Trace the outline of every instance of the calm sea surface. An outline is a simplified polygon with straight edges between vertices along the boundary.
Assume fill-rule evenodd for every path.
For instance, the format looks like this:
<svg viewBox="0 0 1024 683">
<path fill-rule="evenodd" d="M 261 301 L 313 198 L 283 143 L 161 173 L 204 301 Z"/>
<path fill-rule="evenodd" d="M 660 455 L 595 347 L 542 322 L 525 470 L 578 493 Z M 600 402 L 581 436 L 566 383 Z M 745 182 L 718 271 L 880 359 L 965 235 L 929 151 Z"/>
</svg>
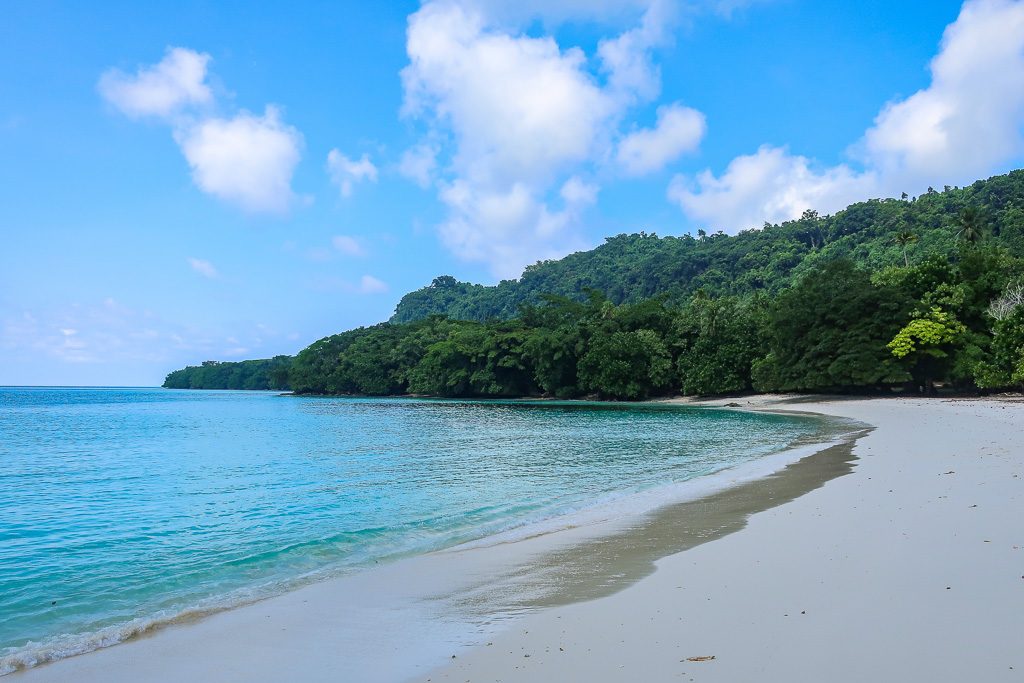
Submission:
<svg viewBox="0 0 1024 683">
<path fill-rule="evenodd" d="M 134 632 L 190 612 L 223 608 L 284 590 L 315 577 L 356 570 L 379 561 L 441 548 L 574 511 L 613 498 L 708 474 L 782 449 L 795 440 L 819 434 L 823 423 L 813 419 L 646 405 L 528 402 L 469 402 L 398 399 L 298 398 L 258 392 L 201 392 L 152 389 L 0 388 L 0 671 L 117 642 Z"/>
</svg>

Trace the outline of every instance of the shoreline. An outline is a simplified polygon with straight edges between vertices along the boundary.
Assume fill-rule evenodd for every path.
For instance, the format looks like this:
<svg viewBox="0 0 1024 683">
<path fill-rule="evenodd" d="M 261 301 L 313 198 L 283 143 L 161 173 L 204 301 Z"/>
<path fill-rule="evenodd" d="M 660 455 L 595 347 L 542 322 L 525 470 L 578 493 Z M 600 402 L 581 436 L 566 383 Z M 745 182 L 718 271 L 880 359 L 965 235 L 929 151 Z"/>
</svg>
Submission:
<svg viewBox="0 0 1024 683">
<path fill-rule="evenodd" d="M 850 447 L 848 457 L 802 457 L 797 463 L 828 461 L 842 472 L 810 478 L 812 485 L 790 497 L 772 489 L 773 474 L 763 473 L 747 481 L 766 488 L 754 509 L 742 509 L 733 528 L 699 529 L 679 548 L 679 524 L 702 514 L 706 520 L 727 506 L 712 493 L 636 515 L 482 545 L 477 542 L 405 560 L 357 576 L 332 579 L 183 626 L 174 626 L 123 644 L 12 674 L 10 681 L 214 679 L 219 680 L 473 680 L 678 680 L 681 674 L 700 680 L 782 679 L 813 680 L 826 669 L 834 680 L 888 679 L 883 667 L 857 668 L 861 659 L 886 660 L 886 650 L 865 652 L 833 616 L 822 631 L 836 630 L 834 642 L 813 641 L 839 658 L 861 649 L 846 678 L 800 646 L 792 656 L 797 668 L 779 668 L 777 653 L 764 653 L 758 642 L 766 633 L 734 633 L 736 624 L 761 624 L 780 651 L 797 643 L 795 608 L 779 623 L 759 623 L 770 597 L 750 588 L 787 585 L 795 572 L 805 583 L 788 589 L 798 595 L 814 585 L 816 576 L 838 569 L 833 556 L 822 566 L 821 544 L 848 532 L 850 494 L 872 482 L 908 476 L 898 468 L 867 475 L 865 468 L 893 462 L 876 456 L 880 450 L 909 451 L 915 429 L 926 454 L 950 445 L 944 434 L 982 418 L 986 424 L 968 429 L 974 440 L 992 438 L 988 448 L 1012 446 L 1014 419 L 993 424 L 991 413 L 1008 412 L 1019 422 L 1024 415 L 1022 402 L 934 399 L 833 399 L 760 396 L 709 401 L 675 400 L 681 405 L 716 407 L 743 400 L 738 409 L 844 417 L 877 427 Z M 1019 623 L 1005 617 L 984 632 L 1003 659 L 1011 658 L 1005 641 Z M 786 547 L 797 529 L 797 541 L 824 516 L 839 528 L 818 528 L 818 544 L 802 552 Z M 887 551 L 874 538 L 860 536 L 844 556 L 874 559 Z M 702 597 L 676 604 L 681 595 L 694 595 L 700 582 L 731 576 L 731 585 Z M 665 637 L 679 634 L 680 623 L 662 618 L 674 608 L 694 639 L 667 647 Z M 707 568 L 690 587 L 671 573 L 691 565 Z M 1016 669 L 986 670 L 985 680 L 1019 680 L 1023 662 Z M 359 668 L 343 655 L 353 650 L 365 650 L 371 668 Z M 998 584 L 1002 600 L 1021 609 L 1024 602 L 1002 594 L 1024 586 Z M 934 667 L 916 662 L 939 681 L 957 666 Z M 737 544 L 757 550 L 743 562 L 728 548 Z M 936 518 L 917 519 L 921 533 L 936 533 Z M 911 558 L 916 572 L 928 574 L 925 554 Z M 843 601 L 845 587 L 831 585 L 826 598 Z M 774 535 L 760 530 L 766 519 L 782 524 Z M 962 649 L 967 634 L 957 632 L 958 644 L 949 643 L 944 650 Z M 914 465 L 936 469 L 917 449 Z M 715 660 L 687 662 L 707 648 Z M 726 495 L 745 487 L 743 482 L 719 490 Z M 1022 469 L 1019 454 L 1008 462 L 1015 472 Z M 578 580 L 572 590 L 564 591 L 567 574 Z M 1012 521 L 1004 521 L 1001 533 L 1012 536 Z M 765 572 L 766 565 L 781 558 L 784 565 Z M 998 501 L 1015 503 L 1018 499 L 1003 492 Z M 814 674 L 798 667 L 815 660 Z M 916 642 L 933 659 L 938 649 L 925 647 Z M 916 613 L 928 613 L 927 604 L 916 604 Z M 917 678 L 908 667 L 901 680 Z M 717 634 L 723 641 L 701 646 Z M 1024 567 L 1016 566 L 1016 577 L 1024 578 Z M 1021 552 L 1009 558 L 1021 565 Z M 731 594 L 743 588 L 743 600 Z"/>
<path fill-rule="evenodd" d="M 359 574 L 318 580 L 279 595 L 191 619 L 179 619 L 134 633 L 123 642 L 9 673 L 11 680 L 112 679 L 109 667 L 124 668 L 124 680 L 153 677 L 136 670 L 139 659 L 163 659 L 153 651 L 178 640 L 200 660 L 211 657 L 204 642 L 235 639 L 234 633 L 267 630 L 253 615 L 269 609 L 296 628 L 312 631 L 316 625 L 301 615 L 308 591 L 329 603 L 346 604 L 354 594 L 373 593 L 378 605 L 366 605 L 367 620 L 381 620 L 380 612 L 410 611 L 407 602 L 441 605 L 445 614 L 410 615 L 411 623 L 431 629 L 439 623 L 452 627 L 447 636 L 418 654 L 402 672 L 392 671 L 403 679 L 441 663 L 437 652 L 459 651 L 523 613 L 594 597 L 593 586 L 609 586 L 606 575 L 618 576 L 616 591 L 650 572 L 653 560 L 680 549 L 664 547 L 640 563 L 608 558 L 615 568 L 584 562 L 588 548 L 633 535 L 652 517 L 674 505 L 699 503 L 724 491 L 765 479 L 792 463 L 833 445 L 833 441 L 791 445 L 786 450 L 690 480 L 622 496 L 564 515 L 417 557 L 411 557 Z M 560 578 L 568 574 L 587 575 L 588 587 L 566 592 Z M 410 575 L 423 573 L 436 575 L 407 591 L 388 596 L 388 591 L 407 583 Z M 516 600 L 496 600 L 489 595 L 495 587 Z M 818 435 L 834 437 L 840 430 L 833 425 Z M 353 635 L 351 623 L 336 625 L 336 630 Z M 473 605 L 464 604 L 467 591 L 476 595 Z M 391 635 L 386 628 L 376 631 L 381 640 Z M 244 648 L 237 648 L 236 659 L 245 658 Z M 387 676 L 374 676 L 372 680 L 397 680 Z M 463 573 L 455 583 L 447 578 L 454 574 Z M 254 671 L 243 680 L 265 673 Z M 495 586 L 494 575 L 502 577 Z M 621 574 L 624 565 L 631 571 Z"/>
<path fill-rule="evenodd" d="M 612 596 L 537 612 L 483 646 L 419 679 L 432 681 L 631 680 L 660 681 L 793 681 L 1024 680 L 1024 636 L 1020 636 L 1024 606 L 1024 533 L 1018 523 L 1024 507 L 1024 451 L 1018 443 L 1024 418 L 1024 400 L 747 397 L 699 403 L 713 406 L 741 400 L 741 410 L 803 410 L 855 418 L 876 428 L 855 443 L 853 472 L 791 501 L 752 516 L 745 529 L 657 561 L 655 572 Z"/>
</svg>

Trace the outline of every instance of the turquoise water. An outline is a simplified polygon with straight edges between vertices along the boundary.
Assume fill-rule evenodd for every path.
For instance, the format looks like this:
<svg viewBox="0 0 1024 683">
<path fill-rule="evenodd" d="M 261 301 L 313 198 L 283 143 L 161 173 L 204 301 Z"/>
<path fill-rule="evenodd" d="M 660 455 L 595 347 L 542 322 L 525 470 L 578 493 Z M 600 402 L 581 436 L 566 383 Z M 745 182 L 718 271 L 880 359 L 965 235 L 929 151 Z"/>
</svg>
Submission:
<svg viewBox="0 0 1024 683">
<path fill-rule="evenodd" d="M 823 423 L 805 418 L 641 405 L 529 402 L 467 402 L 396 399 L 302 398 L 255 392 L 199 392 L 152 389 L 0 388 L 0 672 L 109 644 L 183 614 L 224 608 L 283 590 L 314 577 L 355 570 L 381 560 L 438 549 L 584 508 L 597 502 L 704 475 L 782 449 L 795 440 L 819 434 Z"/>
</svg>

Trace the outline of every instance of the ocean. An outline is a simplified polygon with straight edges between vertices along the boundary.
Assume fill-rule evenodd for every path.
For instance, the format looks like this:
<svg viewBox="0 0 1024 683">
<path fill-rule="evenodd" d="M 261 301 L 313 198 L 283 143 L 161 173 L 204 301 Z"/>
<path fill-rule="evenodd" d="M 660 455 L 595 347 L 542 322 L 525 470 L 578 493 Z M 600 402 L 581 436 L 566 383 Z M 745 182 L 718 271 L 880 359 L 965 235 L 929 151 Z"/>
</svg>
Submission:
<svg viewBox="0 0 1024 683">
<path fill-rule="evenodd" d="M 165 623 L 241 605 L 328 576 L 374 570 L 375 565 L 541 525 L 556 528 L 564 516 L 701 478 L 784 450 L 794 443 L 822 438 L 826 426 L 820 419 L 648 404 L 529 401 L 458 401 L 397 398 L 312 398 L 269 393 L 117 388 L 7 388 L 0 388 L 0 673 L 110 645 Z"/>
</svg>

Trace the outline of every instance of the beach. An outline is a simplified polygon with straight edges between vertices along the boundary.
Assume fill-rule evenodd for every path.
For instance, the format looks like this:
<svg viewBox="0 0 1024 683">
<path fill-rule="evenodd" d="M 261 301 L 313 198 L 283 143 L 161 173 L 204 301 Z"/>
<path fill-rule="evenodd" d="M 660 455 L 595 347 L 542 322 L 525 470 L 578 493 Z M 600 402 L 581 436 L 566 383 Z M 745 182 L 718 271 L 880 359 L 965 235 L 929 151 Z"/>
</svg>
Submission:
<svg viewBox="0 0 1024 683">
<path fill-rule="evenodd" d="M 350 576 L 315 583 L 275 598 L 168 627 L 126 643 L 13 674 L 10 681 L 210 681 L 343 680 L 495 681 L 578 680 L 612 681 L 863 680 L 1022 680 L 1024 627 L 1024 449 L 1019 445 L 1024 403 L 1007 400 L 875 399 L 830 400 L 758 397 L 710 403 L 739 403 L 738 409 L 799 411 L 847 418 L 861 425 L 840 442 L 802 452 L 804 459 L 748 472 L 698 497 L 634 516 L 606 516 L 555 531 L 476 544 L 403 560 Z"/>
<path fill-rule="evenodd" d="M 434 681 L 534 681 L 539 680 L 642 681 L 1024 681 L 1024 443 L 1024 404 L 993 401 L 907 399 L 781 402 L 756 398 L 739 402 L 748 407 L 783 407 L 855 418 L 876 427 L 856 443 L 853 474 L 838 478 L 796 500 L 753 516 L 744 530 L 659 561 L 655 574 L 608 598 L 546 611 L 529 617 L 509 632 L 423 679 Z"/>
</svg>

